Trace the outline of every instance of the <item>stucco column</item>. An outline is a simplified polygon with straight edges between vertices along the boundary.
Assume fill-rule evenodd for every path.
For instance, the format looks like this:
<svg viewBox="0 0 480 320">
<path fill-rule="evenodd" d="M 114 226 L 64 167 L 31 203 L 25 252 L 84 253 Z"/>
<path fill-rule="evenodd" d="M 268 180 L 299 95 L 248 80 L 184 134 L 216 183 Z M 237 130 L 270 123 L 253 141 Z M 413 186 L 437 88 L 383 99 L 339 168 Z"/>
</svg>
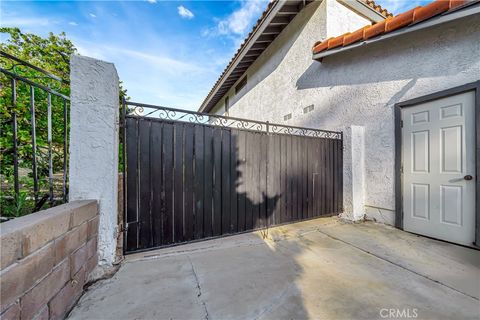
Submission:
<svg viewBox="0 0 480 320">
<path fill-rule="evenodd" d="M 98 244 L 99 264 L 103 266 L 111 266 L 114 261 L 115 255 L 117 228 L 118 156 L 119 130 L 119 80 L 114 64 L 87 57 L 73 55 L 70 61 L 71 75 L 70 140 L 69 185 L 69 200 L 97 199 L 99 203 L 99 218 Z"/>
<path fill-rule="evenodd" d="M 344 132 L 344 160 L 343 181 L 344 211 L 341 216 L 346 219 L 351 220 L 359 220 L 363 218 L 365 213 L 365 163 L 364 127 L 360 126 L 349 126 Z"/>
</svg>

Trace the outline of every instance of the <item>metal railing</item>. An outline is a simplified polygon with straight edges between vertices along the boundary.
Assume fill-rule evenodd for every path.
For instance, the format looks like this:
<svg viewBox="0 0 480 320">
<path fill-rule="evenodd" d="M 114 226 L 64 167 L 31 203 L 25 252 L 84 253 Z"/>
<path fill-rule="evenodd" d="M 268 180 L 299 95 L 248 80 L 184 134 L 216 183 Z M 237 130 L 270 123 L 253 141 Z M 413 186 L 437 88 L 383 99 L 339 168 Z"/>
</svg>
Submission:
<svg viewBox="0 0 480 320">
<path fill-rule="evenodd" d="M 2 216 L 11 215 L 7 209 L 13 205 L 16 215 L 19 215 L 19 202 L 23 201 L 23 214 L 40 210 L 48 200 L 49 207 L 67 202 L 68 188 L 67 164 L 68 160 L 68 140 L 69 82 L 44 70 L 5 52 L 0 51 L 0 82 L 3 98 L 10 93 L 9 99 L 1 100 L 6 103 L 6 119 L 2 119 L 1 128 L 2 140 L 4 144 L 1 148 L 1 173 L 0 198 L 2 206 L 1 211 Z M 32 202 L 30 206 L 24 205 L 28 201 Z M 26 132 L 31 136 L 26 138 Z"/>
<path fill-rule="evenodd" d="M 202 113 L 191 111 L 128 101 L 123 101 L 124 108 L 126 115 L 131 116 L 154 118 L 164 120 L 190 122 L 190 123 L 217 126 L 234 128 L 236 129 L 254 131 L 276 134 L 283 134 L 303 136 L 319 138 L 342 139 L 342 132 L 332 131 L 313 128 L 299 127 L 247 119 L 211 114 Z"/>
</svg>

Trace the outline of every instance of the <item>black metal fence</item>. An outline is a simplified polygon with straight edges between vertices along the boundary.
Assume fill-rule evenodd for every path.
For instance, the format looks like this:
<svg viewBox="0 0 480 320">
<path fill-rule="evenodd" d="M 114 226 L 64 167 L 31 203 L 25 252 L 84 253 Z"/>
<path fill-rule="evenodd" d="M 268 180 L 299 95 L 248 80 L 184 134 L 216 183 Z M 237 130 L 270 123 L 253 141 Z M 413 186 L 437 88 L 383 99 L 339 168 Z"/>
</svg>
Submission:
<svg viewBox="0 0 480 320">
<path fill-rule="evenodd" d="M 125 102 L 125 109 L 128 113 L 125 118 L 126 164 L 126 227 L 125 248 L 128 252 L 237 233 L 341 212 L 343 200 L 343 156 L 342 133 L 338 132 L 282 125 L 250 120 L 206 114 L 129 102 Z"/>
<path fill-rule="evenodd" d="M 52 206 L 67 201 L 68 189 L 68 176 L 67 172 L 68 154 L 68 140 L 69 82 L 5 52 L 0 51 L 0 79 L 1 91 L 0 98 L 2 102 L 1 141 L 0 175 L 1 179 L 0 191 L 1 217 L 8 217 L 17 216 L 40 210 L 44 205 Z"/>
</svg>

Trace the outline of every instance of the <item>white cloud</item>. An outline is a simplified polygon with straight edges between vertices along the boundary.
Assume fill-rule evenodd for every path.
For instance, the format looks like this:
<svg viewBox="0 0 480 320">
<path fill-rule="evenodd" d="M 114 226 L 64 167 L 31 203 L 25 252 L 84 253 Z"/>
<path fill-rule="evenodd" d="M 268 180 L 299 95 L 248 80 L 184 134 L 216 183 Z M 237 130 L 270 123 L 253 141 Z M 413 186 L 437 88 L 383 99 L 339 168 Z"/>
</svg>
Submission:
<svg viewBox="0 0 480 320">
<path fill-rule="evenodd" d="M 94 14 L 92 13 L 89 13 L 90 17 L 94 18 L 98 17 Z"/>
<path fill-rule="evenodd" d="M 146 1 L 152 4 L 158 3 L 157 2 L 157 0 L 148 0 Z"/>
<path fill-rule="evenodd" d="M 194 14 L 188 9 L 181 5 L 177 8 L 178 10 L 178 14 L 183 18 L 190 19 L 194 18 Z"/>
<path fill-rule="evenodd" d="M 217 25 L 217 32 L 223 35 L 232 33 L 238 35 L 244 35 L 248 30 L 254 21 L 258 19 L 262 11 L 264 10 L 266 1 L 258 0 L 254 0 L 250 1 L 246 0 L 243 0 L 240 8 L 232 13 L 226 18 L 219 21 Z"/>
<path fill-rule="evenodd" d="M 269 1 L 270 0 L 240 0 L 240 8 L 239 8 L 223 19 L 215 19 L 216 23 L 215 27 L 203 29 L 200 34 L 205 37 L 214 36 L 225 36 L 233 41 L 236 47 L 243 41 L 246 34 L 250 31 L 252 27 L 266 7 Z"/>
<path fill-rule="evenodd" d="M 74 22 L 75 21 L 70 21 L 68 24 L 72 26 L 78 26 L 78 23 Z"/>
</svg>

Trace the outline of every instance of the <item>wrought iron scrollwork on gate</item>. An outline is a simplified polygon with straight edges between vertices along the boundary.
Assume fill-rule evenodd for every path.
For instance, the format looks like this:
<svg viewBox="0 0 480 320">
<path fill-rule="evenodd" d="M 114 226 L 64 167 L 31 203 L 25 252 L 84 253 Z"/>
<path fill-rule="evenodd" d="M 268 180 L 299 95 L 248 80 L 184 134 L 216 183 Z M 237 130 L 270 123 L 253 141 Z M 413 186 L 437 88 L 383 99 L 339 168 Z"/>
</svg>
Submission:
<svg viewBox="0 0 480 320">
<path fill-rule="evenodd" d="M 138 103 L 125 100 L 124 105 L 126 115 L 133 117 L 145 117 L 162 120 L 171 121 L 178 121 L 187 122 L 195 124 L 207 125 L 268 133 L 273 134 L 281 134 L 320 138 L 335 139 L 342 139 L 342 132 L 333 131 L 311 128 L 299 127 L 240 118 L 225 116 L 214 114 L 209 114 L 154 105 Z"/>
</svg>

